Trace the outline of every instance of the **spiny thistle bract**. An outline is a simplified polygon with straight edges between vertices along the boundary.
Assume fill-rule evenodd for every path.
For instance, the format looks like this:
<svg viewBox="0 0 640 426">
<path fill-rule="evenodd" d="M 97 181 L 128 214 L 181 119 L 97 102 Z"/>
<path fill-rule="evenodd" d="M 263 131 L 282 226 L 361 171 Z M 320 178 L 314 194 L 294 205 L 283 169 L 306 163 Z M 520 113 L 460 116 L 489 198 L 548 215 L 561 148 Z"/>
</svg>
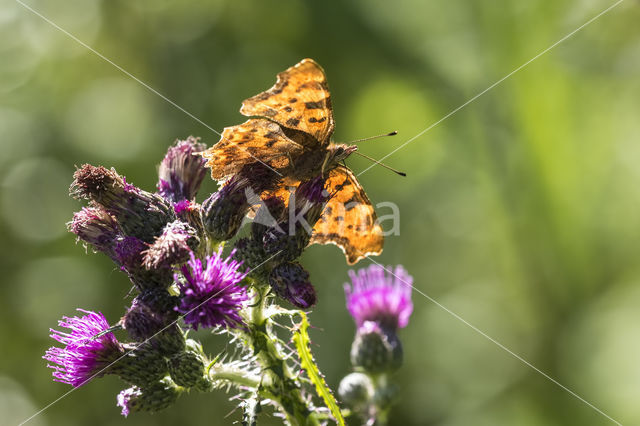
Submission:
<svg viewBox="0 0 640 426">
<path fill-rule="evenodd" d="M 189 390 L 208 392 L 223 388 L 232 392 L 244 411 L 243 419 L 254 419 L 264 406 L 271 406 L 288 425 L 318 425 L 332 419 L 343 425 L 342 412 L 334 402 L 325 409 L 316 407 L 315 390 L 325 402 L 334 400 L 309 352 L 308 344 L 301 344 L 296 357 L 286 349 L 291 347 L 273 331 L 277 319 L 293 321 L 292 336 L 307 343 L 306 327 L 297 327 L 295 318 L 305 313 L 279 306 L 279 301 L 307 310 L 319 300 L 309 274 L 297 260 L 310 242 L 311 232 L 330 196 L 325 189 L 325 178 L 321 176 L 300 183 L 287 200 L 273 194 L 279 176 L 261 163 L 251 163 L 221 185 L 218 191 L 199 204 L 194 199 L 207 172 L 203 158 L 194 154 L 207 148 L 198 139 L 190 137 L 171 146 L 159 167 L 157 193 L 147 192 L 130 183 L 114 169 L 83 164 L 75 173 L 69 194 L 89 203 L 74 215 L 67 228 L 88 248 L 108 256 L 132 283 L 130 306 L 113 327 L 101 313 L 83 311 L 80 317 L 63 317 L 59 324 L 70 331 L 52 330 L 51 337 L 63 345 L 50 348 L 45 355 L 55 380 L 78 387 L 94 378 L 110 374 L 119 376 L 127 385 L 115 398 L 123 416 L 142 411 L 154 412 L 168 407 Z M 395 331 L 406 325 L 411 311 L 410 293 L 377 268 L 351 275 L 355 285 L 347 291 L 348 307 L 358 325 L 352 358 L 358 372 L 348 375 L 340 386 L 340 394 L 353 411 L 369 418 L 387 409 L 374 401 L 381 390 L 367 374 L 383 374 L 400 366 L 401 347 Z M 211 357 L 183 330 L 183 326 L 194 329 L 207 329 L 227 336 L 236 349 Z M 248 213 L 255 217 L 249 233 L 233 241 Z M 412 280 L 403 269 L 395 269 L 401 280 Z M 298 367 L 312 373 L 305 380 Z"/>
</svg>

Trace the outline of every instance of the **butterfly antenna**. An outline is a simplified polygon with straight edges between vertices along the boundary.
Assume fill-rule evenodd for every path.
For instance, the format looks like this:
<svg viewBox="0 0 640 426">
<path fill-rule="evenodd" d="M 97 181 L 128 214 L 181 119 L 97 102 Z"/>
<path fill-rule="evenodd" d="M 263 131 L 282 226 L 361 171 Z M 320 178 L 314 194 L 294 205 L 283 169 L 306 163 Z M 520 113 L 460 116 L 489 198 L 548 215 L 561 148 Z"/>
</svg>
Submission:
<svg viewBox="0 0 640 426">
<path fill-rule="evenodd" d="M 361 156 L 371 161 L 376 164 L 381 166 L 401 176 L 406 177 L 406 173 L 397 170 L 373 158 L 364 154 L 363 154 L 358 151 L 354 151 L 353 153 Z"/>
<path fill-rule="evenodd" d="M 355 140 L 354 141 L 346 142 L 348 144 L 353 144 L 361 142 L 380 138 L 384 137 L 397 135 L 398 134 L 397 130 L 392 132 L 378 135 L 364 138 Z"/>
</svg>

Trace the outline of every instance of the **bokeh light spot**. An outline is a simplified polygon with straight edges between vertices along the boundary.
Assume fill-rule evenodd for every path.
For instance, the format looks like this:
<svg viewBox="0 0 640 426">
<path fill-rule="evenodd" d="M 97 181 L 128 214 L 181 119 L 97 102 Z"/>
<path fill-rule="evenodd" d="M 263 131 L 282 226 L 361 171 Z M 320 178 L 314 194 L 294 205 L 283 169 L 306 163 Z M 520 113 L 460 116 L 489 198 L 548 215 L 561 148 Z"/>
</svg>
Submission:
<svg viewBox="0 0 640 426">
<path fill-rule="evenodd" d="M 79 94 L 73 102 L 67 114 L 66 126 L 70 135 L 70 142 L 78 149 L 83 150 L 105 160 L 113 160 L 130 159 L 141 151 L 146 144 L 151 144 L 157 134 L 158 124 L 153 122 L 149 104 L 151 96 L 155 95 L 147 93 L 145 89 L 133 81 L 122 79 L 106 79 L 95 81 L 91 86 Z"/>
<path fill-rule="evenodd" d="M 49 158 L 32 158 L 17 163 L 3 179 L 0 206 L 3 218 L 9 225 L 11 230 L 19 237 L 27 240 L 43 242 L 57 238 L 66 232 L 65 224 L 71 217 L 75 204 L 72 199 L 68 197 L 68 188 L 72 178 L 72 170 L 64 166 L 57 161 Z"/>
<path fill-rule="evenodd" d="M 82 307 L 91 309 L 98 305 L 105 287 L 103 270 L 94 266 L 88 258 L 60 257 L 36 259 L 24 265 L 17 275 L 13 283 L 15 302 L 14 306 L 18 309 L 24 319 L 23 323 L 33 327 L 35 333 L 41 334 L 55 325 L 62 315 L 75 315 L 75 308 Z"/>
</svg>

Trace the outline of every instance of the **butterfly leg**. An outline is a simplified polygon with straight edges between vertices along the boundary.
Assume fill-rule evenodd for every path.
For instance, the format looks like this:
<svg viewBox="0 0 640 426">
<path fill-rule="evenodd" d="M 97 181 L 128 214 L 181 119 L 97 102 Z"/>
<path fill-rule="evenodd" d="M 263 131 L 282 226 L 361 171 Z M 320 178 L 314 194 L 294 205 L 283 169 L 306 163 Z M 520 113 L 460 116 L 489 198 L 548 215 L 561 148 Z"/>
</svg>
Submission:
<svg viewBox="0 0 640 426">
<path fill-rule="evenodd" d="M 327 164 L 328 166 L 330 155 L 332 153 L 328 152 L 327 153 L 323 161 L 322 167 L 321 170 L 321 174 L 324 179 L 325 176 L 325 171 Z"/>
</svg>

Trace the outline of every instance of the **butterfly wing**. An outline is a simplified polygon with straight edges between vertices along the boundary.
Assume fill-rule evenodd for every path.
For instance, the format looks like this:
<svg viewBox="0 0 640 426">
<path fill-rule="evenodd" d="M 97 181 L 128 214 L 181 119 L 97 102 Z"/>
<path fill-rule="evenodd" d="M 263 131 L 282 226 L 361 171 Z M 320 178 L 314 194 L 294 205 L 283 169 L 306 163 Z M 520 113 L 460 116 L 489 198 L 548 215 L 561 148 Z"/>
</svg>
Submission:
<svg viewBox="0 0 640 426">
<path fill-rule="evenodd" d="M 256 162 L 261 162 L 276 170 L 285 169 L 291 165 L 291 159 L 302 153 L 303 147 L 287 137 L 279 126 L 275 123 L 265 119 L 251 119 L 239 125 L 225 128 L 220 141 L 202 153 L 203 157 L 208 160 L 206 164 L 211 170 L 212 178 L 219 180 L 236 173 L 246 164 Z"/>
<path fill-rule="evenodd" d="M 287 128 L 300 131 L 311 135 L 315 140 L 309 143 L 319 143 L 323 146 L 328 144 L 334 129 L 334 122 L 330 98 L 330 94 L 323 69 L 313 59 L 306 59 L 278 74 L 276 84 L 268 90 L 244 101 L 240 110 L 243 115 L 265 117 Z"/>
<path fill-rule="evenodd" d="M 377 221 L 377 216 L 371 203 L 357 179 L 347 167 L 340 165 L 330 171 L 327 181 L 327 191 L 333 195 L 328 202 L 321 218 L 314 227 L 310 244 L 334 244 L 340 247 L 345 254 L 348 264 L 352 264 L 369 255 L 377 255 L 382 252 L 384 240 L 381 227 Z"/>
</svg>

